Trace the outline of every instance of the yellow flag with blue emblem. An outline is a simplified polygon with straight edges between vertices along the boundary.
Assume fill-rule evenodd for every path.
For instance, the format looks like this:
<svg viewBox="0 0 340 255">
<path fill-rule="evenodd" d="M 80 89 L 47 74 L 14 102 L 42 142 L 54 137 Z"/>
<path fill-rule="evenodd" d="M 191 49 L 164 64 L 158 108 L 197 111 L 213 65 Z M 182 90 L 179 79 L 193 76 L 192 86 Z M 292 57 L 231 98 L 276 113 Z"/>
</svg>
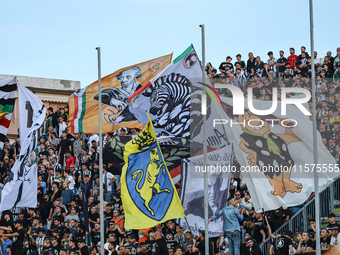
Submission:
<svg viewBox="0 0 340 255">
<path fill-rule="evenodd" d="M 185 217 L 185 215 L 180 200 L 169 173 L 159 146 L 152 123 L 148 115 L 148 123 L 140 133 L 140 134 L 126 144 L 124 154 L 125 163 L 122 171 L 121 182 L 121 194 L 125 215 L 125 229 L 137 229 L 153 227 L 158 224 L 172 219 Z"/>
</svg>

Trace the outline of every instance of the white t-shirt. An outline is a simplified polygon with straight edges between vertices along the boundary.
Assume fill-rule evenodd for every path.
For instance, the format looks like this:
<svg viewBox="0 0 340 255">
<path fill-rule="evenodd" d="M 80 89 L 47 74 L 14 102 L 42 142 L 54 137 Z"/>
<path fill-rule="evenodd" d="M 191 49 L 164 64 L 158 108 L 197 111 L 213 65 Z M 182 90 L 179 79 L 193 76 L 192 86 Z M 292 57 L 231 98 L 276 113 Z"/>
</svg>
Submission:
<svg viewBox="0 0 340 255">
<path fill-rule="evenodd" d="M 111 192 L 112 190 L 112 186 L 108 184 L 112 181 L 112 180 L 114 177 L 115 176 L 111 173 L 109 172 L 105 172 L 107 173 L 103 174 L 103 183 L 106 184 L 107 184 L 106 190 L 107 192 Z M 107 176 L 107 183 L 105 183 L 105 176 Z"/>
<path fill-rule="evenodd" d="M 59 137 L 62 137 L 62 133 L 65 129 L 66 131 L 67 126 L 65 122 L 61 123 L 59 123 Z"/>
<path fill-rule="evenodd" d="M 321 59 L 319 58 L 315 58 L 314 61 L 315 66 L 317 64 L 321 64 Z"/>
<path fill-rule="evenodd" d="M 71 182 L 68 183 L 68 187 L 71 191 L 72 190 L 74 189 L 75 181 L 73 177 L 74 176 L 69 175 L 71 176 L 69 176 L 65 179 Z"/>
<path fill-rule="evenodd" d="M 338 247 L 340 244 L 340 235 L 339 233 L 336 239 L 334 236 L 331 236 L 330 245 L 335 245 L 333 246 Z"/>
</svg>

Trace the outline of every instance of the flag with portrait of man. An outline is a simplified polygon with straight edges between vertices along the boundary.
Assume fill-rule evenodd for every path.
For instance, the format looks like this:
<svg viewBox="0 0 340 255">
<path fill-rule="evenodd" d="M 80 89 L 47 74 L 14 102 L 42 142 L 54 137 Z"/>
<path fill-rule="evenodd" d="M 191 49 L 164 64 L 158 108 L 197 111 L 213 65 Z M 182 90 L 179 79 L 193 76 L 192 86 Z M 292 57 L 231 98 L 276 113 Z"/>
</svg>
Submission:
<svg viewBox="0 0 340 255">
<path fill-rule="evenodd" d="M 172 53 L 158 58 L 153 59 L 137 64 L 120 69 L 106 76 L 101 79 L 102 114 L 103 122 L 102 131 L 105 133 L 114 132 L 122 127 L 142 129 L 145 125 L 138 122 L 135 116 L 130 111 L 126 100 L 137 90 L 159 73 L 167 66 L 171 63 Z M 75 92 L 69 97 L 69 119 L 68 130 L 72 133 L 98 133 L 99 127 L 98 80 L 89 85 Z"/>
</svg>

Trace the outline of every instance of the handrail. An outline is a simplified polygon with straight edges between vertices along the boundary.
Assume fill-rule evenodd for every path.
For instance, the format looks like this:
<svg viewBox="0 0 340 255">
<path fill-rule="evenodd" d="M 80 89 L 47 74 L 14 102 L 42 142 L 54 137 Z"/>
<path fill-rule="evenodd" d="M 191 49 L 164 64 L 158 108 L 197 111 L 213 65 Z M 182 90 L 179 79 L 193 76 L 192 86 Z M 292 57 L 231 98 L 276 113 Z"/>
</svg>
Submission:
<svg viewBox="0 0 340 255">
<path fill-rule="evenodd" d="M 307 222 L 307 216 L 308 210 L 310 211 L 309 216 L 312 208 L 308 208 L 314 206 L 315 199 L 315 195 L 311 200 L 304 204 L 302 208 L 297 211 L 289 220 L 282 225 L 274 232 L 273 233 L 274 236 L 280 233 L 282 233 L 288 226 L 289 230 L 293 231 L 293 224 L 295 223 L 294 227 L 295 226 L 302 226 L 301 223 L 303 223 L 303 229 L 306 230 Z M 335 178 L 333 182 L 328 185 L 327 186 L 324 190 L 318 194 L 326 196 L 330 193 L 330 201 L 334 201 L 334 185 L 337 184 L 340 186 L 340 177 Z M 272 238 L 268 237 L 266 239 L 266 243 L 261 243 L 260 246 L 263 255 L 266 255 L 268 251 L 268 246 L 271 245 L 271 239 Z M 332 211 L 334 210 L 334 205 L 331 205 Z M 303 221 L 303 222 L 297 217 L 302 217 Z M 323 200 L 325 204 L 326 202 L 327 204 L 327 200 Z M 322 206 L 324 205 L 320 205 L 320 209 Z"/>
</svg>

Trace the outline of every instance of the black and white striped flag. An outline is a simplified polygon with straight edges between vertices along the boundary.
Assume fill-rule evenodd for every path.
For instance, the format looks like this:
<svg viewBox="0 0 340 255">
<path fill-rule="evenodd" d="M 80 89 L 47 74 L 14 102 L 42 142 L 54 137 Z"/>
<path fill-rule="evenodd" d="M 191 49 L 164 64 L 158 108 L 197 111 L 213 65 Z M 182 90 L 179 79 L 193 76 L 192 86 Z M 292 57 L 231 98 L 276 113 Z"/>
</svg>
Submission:
<svg viewBox="0 0 340 255">
<path fill-rule="evenodd" d="M 29 90 L 22 85 L 18 83 L 19 101 L 19 112 L 20 122 L 19 124 L 20 130 L 21 148 L 19 157 L 12 168 L 2 192 L 0 211 L 8 210 L 16 206 L 19 207 L 37 207 L 37 145 L 38 131 L 44 120 L 46 112 L 45 106 L 40 99 Z"/>
</svg>

